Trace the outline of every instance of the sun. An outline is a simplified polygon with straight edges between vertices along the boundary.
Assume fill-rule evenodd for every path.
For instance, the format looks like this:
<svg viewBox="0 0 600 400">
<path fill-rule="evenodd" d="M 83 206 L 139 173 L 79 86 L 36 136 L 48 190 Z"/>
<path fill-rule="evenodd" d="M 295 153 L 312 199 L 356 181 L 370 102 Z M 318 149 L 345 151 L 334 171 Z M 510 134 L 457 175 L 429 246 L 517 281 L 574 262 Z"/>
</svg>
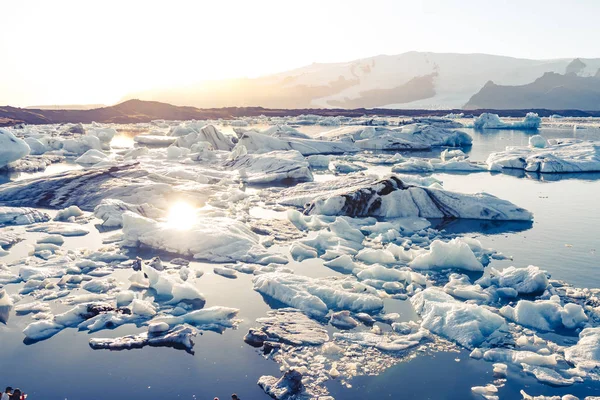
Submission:
<svg viewBox="0 0 600 400">
<path fill-rule="evenodd" d="M 191 228 L 195 223 L 197 219 L 197 209 L 188 203 L 182 201 L 178 201 L 171 206 L 167 215 L 166 224 L 170 227 L 181 230 L 187 230 Z"/>
</svg>

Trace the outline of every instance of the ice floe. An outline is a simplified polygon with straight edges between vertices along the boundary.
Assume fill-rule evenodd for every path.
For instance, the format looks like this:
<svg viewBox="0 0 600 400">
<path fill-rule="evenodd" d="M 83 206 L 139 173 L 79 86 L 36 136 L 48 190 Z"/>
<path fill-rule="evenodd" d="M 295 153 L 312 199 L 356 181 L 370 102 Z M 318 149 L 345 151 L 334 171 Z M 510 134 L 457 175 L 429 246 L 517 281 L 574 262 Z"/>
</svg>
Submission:
<svg viewBox="0 0 600 400">
<path fill-rule="evenodd" d="M 536 146 L 526 147 L 509 147 L 504 151 L 490 154 L 486 162 L 491 171 L 501 171 L 505 169 L 517 169 L 529 172 L 552 173 L 595 172 L 600 171 L 600 142 L 584 141 L 577 139 L 550 139 L 545 147 Z"/>
</svg>

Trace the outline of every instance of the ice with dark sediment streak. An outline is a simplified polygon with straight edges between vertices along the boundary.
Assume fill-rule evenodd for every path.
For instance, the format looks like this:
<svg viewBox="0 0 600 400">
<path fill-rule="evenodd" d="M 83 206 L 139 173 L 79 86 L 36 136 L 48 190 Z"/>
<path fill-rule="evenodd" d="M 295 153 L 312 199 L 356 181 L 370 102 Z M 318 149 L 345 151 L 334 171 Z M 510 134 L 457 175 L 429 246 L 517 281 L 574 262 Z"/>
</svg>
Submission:
<svg viewBox="0 0 600 400">
<path fill-rule="evenodd" d="M 136 204 L 132 204 L 116 199 L 103 199 L 98 206 L 95 207 L 94 211 L 94 215 L 98 218 L 103 220 L 102 226 L 107 227 L 122 227 L 123 220 L 122 216 L 127 211 L 135 213 L 142 216 L 155 219 L 164 217 L 165 212 L 148 203 Z"/>
<path fill-rule="evenodd" d="M 0 206 L 0 226 L 13 225 L 27 225 L 42 222 L 46 222 L 50 220 L 50 216 L 48 214 L 33 208 L 23 207 L 4 207 Z"/>
<path fill-rule="evenodd" d="M 490 171 L 499 171 L 510 169 L 526 170 L 526 172 L 555 173 L 600 172 L 600 141 L 585 141 L 578 139 L 550 139 L 544 147 L 533 146 L 540 144 L 536 143 L 527 147 L 508 147 L 503 151 L 493 153 L 489 155 L 486 162 Z"/>
<path fill-rule="evenodd" d="M 0 188 L 0 204 L 12 206 L 26 206 L 44 208 L 65 208 L 72 205 L 77 205 L 85 211 L 92 211 L 104 199 L 112 198 L 134 204 L 151 203 L 158 207 L 168 208 L 171 197 L 193 198 L 195 203 L 201 203 L 209 197 L 212 192 L 210 187 L 199 185 L 191 187 L 187 185 L 184 190 L 178 187 L 182 182 L 178 180 L 154 174 L 134 163 L 130 163 L 111 167 L 71 171 L 48 176 L 4 184 Z"/>
<path fill-rule="evenodd" d="M 193 129 L 186 135 L 180 136 L 179 134 L 173 146 L 188 148 L 192 148 L 193 145 L 200 142 L 209 142 L 213 149 L 219 150 L 230 151 L 233 149 L 234 145 L 230 137 L 225 135 L 212 125 L 206 125 L 197 130 Z"/>
<path fill-rule="evenodd" d="M 262 325 L 260 328 L 251 329 L 246 336 L 245 341 L 254 346 L 262 346 L 265 341 L 274 341 L 284 343 L 295 346 L 304 346 L 308 345 L 317 346 L 329 341 L 329 336 L 326 329 L 320 324 L 301 311 L 293 308 L 285 308 L 267 312 L 267 317 L 258 318 L 257 322 Z"/>
<path fill-rule="evenodd" d="M 368 216 L 392 218 L 397 217 L 414 217 L 451 219 L 458 218 L 493 220 L 519 220 L 528 221 L 534 218 L 530 212 L 507 201 L 486 193 L 465 194 L 428 187 L 407 184 L 397 177 L 391 176 L 386 179 L 379 179 L 349 180 L 347 187 L 341 182 L 337 182 L 337 187 L 326 182 L 300 185 L 283 191 L 279 203 L 303 208 L 306 215 L 344 215 L 354 217 L 364 217 Z"/>
<path fill-rule="evenodd" d="M 302 382 L 302 374 L 295 370 L 289 370 L 280 378 L 265 375 L 260 377 L 257 384 L 263 389 L 266 394 L 277 400 L 305 400 L 314 399 L 315 397 L 305 392 Z"/>
<path fill-rule="evenodd" d="M 186 325 L 178 325 L 173 328 L 166 331 L 150 332 L 150 331 L 135 335 L 130 335 L 114 338 L 96 338 L 90 339 L 89 344 L 92 349 L 125 350 L 140 348 L 147 346 L 160 347 L 172 347 L 178 349 L 183 349 L 193 354 L 192 350 L 194 345 L 192 338 L 197 335 L 198 331 L 193 327 Z"/>
<path fill-rule="evenodd" d="M 316 140 L 297 138 L 279 138 L 265 135 L 252 131 L 248 131 L 241 134 L 237 146 L 244 145 L 250 154 L 257 153 L 264 153 L 274 151 L 280 151 L 295 150 L 306 156 L 318 154 L 340 154 L 360 151 L 360 149 L 351 142 L 335 142 L 320 140 Z"/>
<path fill-rule="evenodd" d="M 249 183 L 267 183 L 286 180 L 303 181 L 313 181 L 313 175 L 308 162 L 302 154 L 297 151 L 292 150 L 288 151 L 276 151 L 260 154 L 245 154 L 228 161 L 223 165 L 227 168 L 238 171 L 240 180 Z"/>
</svg>

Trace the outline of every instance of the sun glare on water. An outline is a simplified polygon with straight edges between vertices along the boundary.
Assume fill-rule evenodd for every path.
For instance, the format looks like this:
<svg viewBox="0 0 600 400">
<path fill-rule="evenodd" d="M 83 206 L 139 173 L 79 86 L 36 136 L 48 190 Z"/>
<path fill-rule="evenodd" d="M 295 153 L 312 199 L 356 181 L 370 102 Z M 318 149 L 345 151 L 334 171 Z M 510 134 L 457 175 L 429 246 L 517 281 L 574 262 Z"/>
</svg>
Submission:
<svg viewBox="0 0 600 400">
<path fill-rule="evenodd" d="M 195 223 L 197 219 L 197 209 L 188 203 L 180 201 L 173 204 L 170 208 L 168 213 L 166 222 L 168 226 L 178 229 L 183 230 L 187 230 L 191 228 Z"/>
</svg>

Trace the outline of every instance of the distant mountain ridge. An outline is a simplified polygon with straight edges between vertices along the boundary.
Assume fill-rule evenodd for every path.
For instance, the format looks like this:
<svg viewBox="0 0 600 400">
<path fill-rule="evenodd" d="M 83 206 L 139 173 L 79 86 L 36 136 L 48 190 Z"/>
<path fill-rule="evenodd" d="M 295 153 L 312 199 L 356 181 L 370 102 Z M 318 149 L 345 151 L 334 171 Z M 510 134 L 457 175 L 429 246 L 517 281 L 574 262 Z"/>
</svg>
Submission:
<svg viewBox="0 0 600 400">
<path fill-rule="evenodd" d="M 449 113 L 461 113 L 461 109 L 437 110 L 417 109 L 413 110 L 403 109 L 330 109 L 271 109 L 259 107 L 237 107 L 202 109 L 193 107 L 184 107 L 152 101 L 143 101 L 134 99 L 113 106 L 87 110 L 36 110 L 6 106 L 0 108 L 0 126 L 10 126 L 20 124 L 44 124 L 89 123 L 93 122 L 106 123 L 141 123 L 156 120 L 173 120 L 232 119 L 240 117 L 252 117 L 265 116 L 272 117 L 295 116 L 310 114 L 325 116 L 346 116 L 350 117 L 377 116 L 399 116 L 414 117 L 443 116 Z M 548 116 L 558 114 L 565 116 L 600 117 L 600 111 L 592 112 L 587 112 L 576 110 L 550 110 L 540 109 L 500 110 L 483 109 L 471 111 L 476 115 L 485 112 L 497 113 L 501 116 L 523 117 L 530 111 L 535 112 L 542 116 Z"/>
<path fill-rule="evenodd" d="M 465 54 L 418 52 L 409 52 L 398 55 L 383 55 L 342 63 L 315 64 L 281 73 L 253 79 L 239 79 L 207 82 L 167 89 L 151 89 L 129 95 L 126 99 L 134 98 L 165 102 L 177 105 L 189 105 L 202 108 L 223 107 L 243 107 L 260 106 L 268 108 L 341 108 L 346 109 L 365 108 L 418 109 L 458 109 L 470 103 L 472 97 L 491 81 L 498 86 L 521 86 L 530 84 L 547 73 L 574 75 L 581 77 L 592 77 L 600 73 L 600 59 L 574 59 L 534 60 L 482 54 Z M 494 105 L 490 108 L 524 108 L 517 105 Z M 542 104 L 533 102 L 529 108 L 543 108 Z M 586 109 L 595 109 L 590 107 L 576 107 Z M 573 104 L 583 104 L 583 100 Z"/>
<path fill-rule="evenodd" d="M 528 108 L 537 107 L 553 109 L 567 109 L 600 110 L 600 68 L 594 76 L 581 75 L 582 66 L 586 66 L 578 59 L 572 62 L 567 68 L 567 73 L 563 74 L 548 72 L 533 82 L 525 85 L 515 86 L 508 86 L 498 85 L 490 81 L 477 93 L 473 96 L 465 106 L 466 109 L 489 108 L 503 109 L 508 108 Z"/>
</svg>

